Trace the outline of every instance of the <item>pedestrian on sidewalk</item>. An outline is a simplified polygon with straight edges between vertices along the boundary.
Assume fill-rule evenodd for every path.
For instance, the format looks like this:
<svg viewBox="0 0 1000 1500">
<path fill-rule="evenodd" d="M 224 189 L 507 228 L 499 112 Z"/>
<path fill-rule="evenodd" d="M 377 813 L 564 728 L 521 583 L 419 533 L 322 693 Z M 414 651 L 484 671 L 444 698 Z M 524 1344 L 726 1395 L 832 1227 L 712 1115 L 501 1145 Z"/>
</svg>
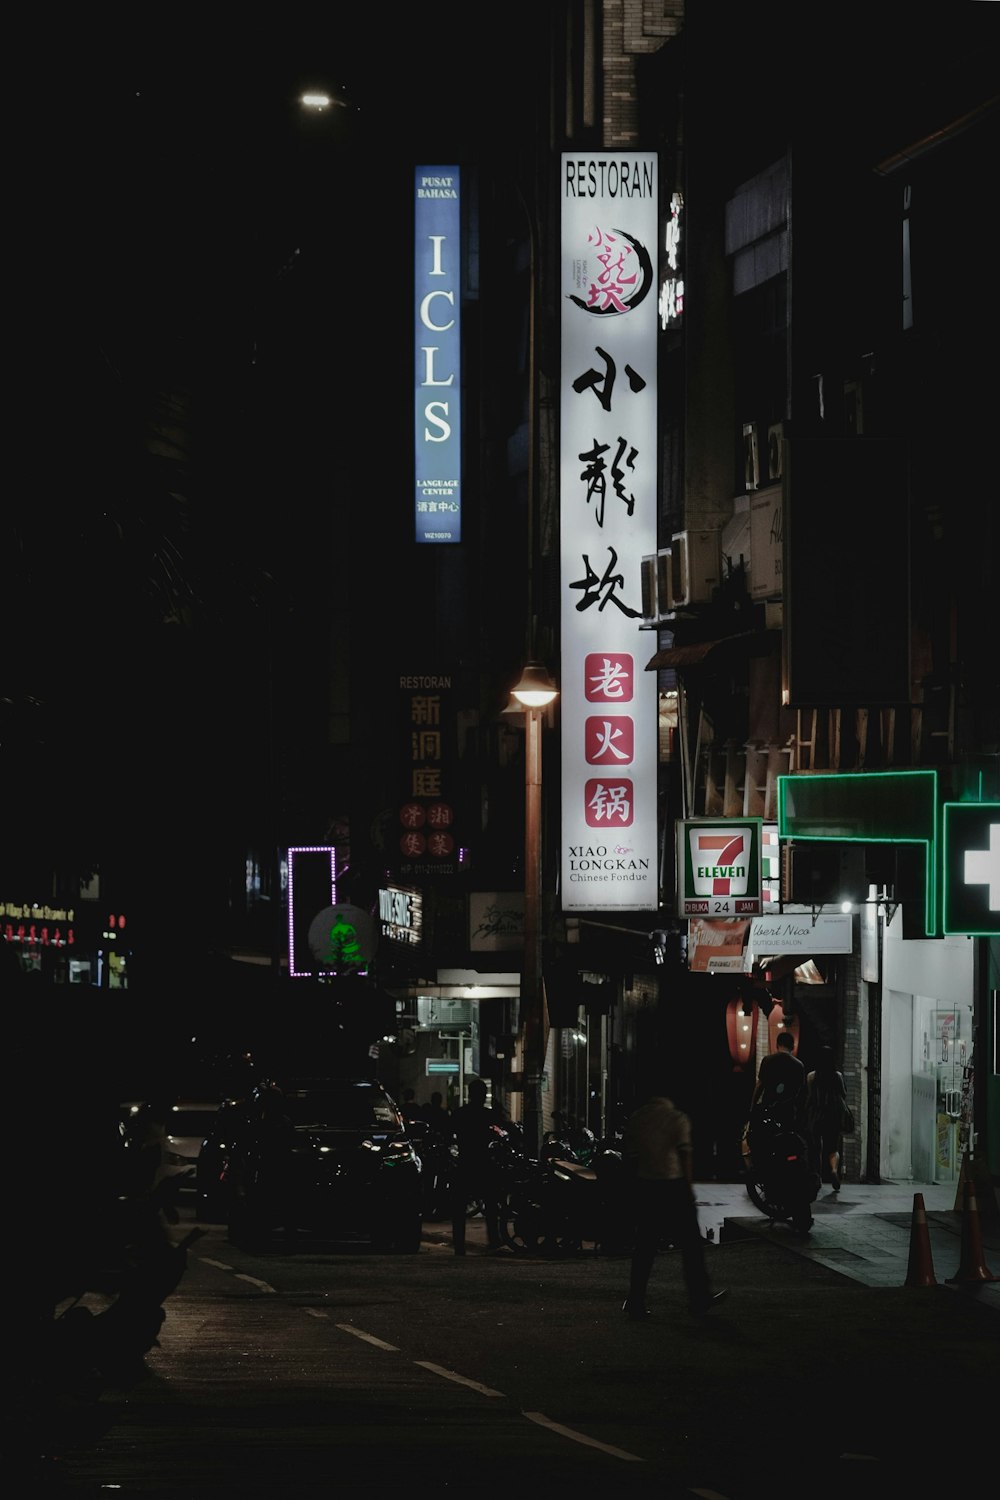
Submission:
<svg viewBox="0 0 1000 1500">
<path fill-rule="evenodd" d="M 846 1088 L 843 1074 L 836 1069 L 833 1050 L 825 1044 L 820 1051 L 817 1067 L 807 1074 L 805 1114 L 807 1131 L 813 1155 L 814 1166 L 823 1181 L 829 1181 L 835 1193 L 840 1189 L 840 1166 L 846 1106 Z"/>
<path fill-rule="evenodd" d="M 693 1185 L 693 1156 L 690 1120 L 668 1097 L 651 1097 L 631 1115 L 624 1129 L 623 1154 L 629 1176 L 632 1213 L 635 1230 L 630 1269 L 629 1292 L 622 1309 L 631 1320 L 644 1320 L 652 1316 L 646 1305 L 646 1293 L 658 1248 L 669 1241 L 680 1253 L 689 1306 L 696 1316 L 702 1316 L 727 1294 L 724 1290 L 712 1293 Z"/>
<path fill-rule="evenodd" d="M 453 1113 L 452 1123 L 456 1152 L 451 1188 L 453 1249 L 456 1256 L 465 1256 L 466 1220 L 470 1204 L 481 1201 L 487 1230 L 488 1246 L 492 1251 L 501 1248 L 499 1221 L 499 1201 L 496 1179 L 490 1158 L 490 1146 L 497 1137 L 497 1129 L 503 1129 L 507 1123 L 499 1110 L 487 1104 L 487 1085 L 481 1078 L 472 1078 L 468 1085 L 468 1102 Z"/>
</svg>

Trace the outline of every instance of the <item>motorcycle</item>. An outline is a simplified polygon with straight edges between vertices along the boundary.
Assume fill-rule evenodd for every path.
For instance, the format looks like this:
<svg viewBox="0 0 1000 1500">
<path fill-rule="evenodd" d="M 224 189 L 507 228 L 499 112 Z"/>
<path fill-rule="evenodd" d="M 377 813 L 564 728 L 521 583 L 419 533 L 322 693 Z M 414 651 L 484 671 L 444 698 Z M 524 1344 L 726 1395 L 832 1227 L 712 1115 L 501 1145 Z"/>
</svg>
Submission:
<svg viewBox="0 0 1000 1500">
<path fill-rule="evenodd" d="M 452 1192 L 452 1183 L 455 1167 L 454 1144 L 441 1134 L 433 1132 L 418 1146 L 422 1167 L 421 1177 L 422 1219 L 427 1222 L 450 1220 L 453 1211 Z"/>
<path fill-rule="evenodd" d="M 503 1241 L 518 1254 L 548 1255 L 557 1257 L 583 1254 L 589 1244 L 594 1254 L 626 1254 L 632 1246 L 625 1203 L 625 1180 L 622 1152 L 596 1144 L 585 1164 L 566 1143 L 553 1136 L 546 1137 L 541 1160 L 528 1157 L 519 1134 L 512 1128 L 491 1146 L 491 1160 L 499 1178 L 501 1208 L 500 1230 Z"/>
<path fill-rule="evenodd" d="M 747 1193 L 756 1207 L 773 1222 L 788 1223 L 796 1233 L 807 1234 L 813 1225 L 811 1206 L 820 1191 L 821 1177 L 813 1164 L 807 1138 L 794 1124 L 764 1109 L 756 1109 L 744 1127 L 741 1143 L 742 1166 Z"/>
</svg>

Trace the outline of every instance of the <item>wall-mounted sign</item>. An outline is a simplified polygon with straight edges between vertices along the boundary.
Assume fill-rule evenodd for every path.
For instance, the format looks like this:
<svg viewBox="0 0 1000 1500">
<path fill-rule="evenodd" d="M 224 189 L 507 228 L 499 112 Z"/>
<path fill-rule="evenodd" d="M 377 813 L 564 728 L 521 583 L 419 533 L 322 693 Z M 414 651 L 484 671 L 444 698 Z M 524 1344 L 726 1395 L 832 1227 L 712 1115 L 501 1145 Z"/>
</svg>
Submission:
<svg viewBox="0 0 1000 1500">
<path fill-rule="evenodd" d="M 778 832 L 781 839 L 878 843 L 908 843 L 922 846 L 924 854 L 925 896 L 924 924 L 927 936 L 937 932 L 936 837 L 938 825 L 938 774 L 933 769 L 893 772 L 805 774 L 778 776 Z"/>
<path fill-rule="evenodd" d="M 473 951 L 521 950 L 524 939 L 524 893 L 510 892 L 476 892 L 469 895 L 469 947 Z"/>
<path fill-rule="evenodd" d="M 943 930 L 945 934 L 995 936 L 1000 934 L 1000 802 L 982 803 L 945 803 L 943 810 Z"/>
<path fill-rule="evenodd" d="M 330 905 L 315 914 L 309 924 L 308 939 L 310 952 L 317 969 L 323 972 L 337 974 L 355 974 L 366 969 L 374 957 L 377 941 L 377 934 L 374 920 L 368 912 L 351 904 Z"/>
<path fill-rule="evenodd" d="M 423 931 L 422 894 L 418 888 L 391 885 L 378 891 L 378 904 L 382 935 L 391 941 L 416 946 L 422 941 Z"/>
<path fill-rule="evenodd" d="M 660 326 L 662 330 L 680 328 L 684 307 L 684 228 L 683 215 L 684 205 L 683 194 L 676 190 L 671 196 L 663 249 L 663 272 L 661 278 L 659 302 Z"/>
<path fill-rule="evenodd" d="M 682 916 L 733 917 L 758 915 L 762 909 L 761 856 L 762 819 L 678 820 L 676 827 L 678 914 Z"/>
<path fill-rule="evenodd" d="M 745 956 L 745 949 L 749 920 L 693 918 L 688 922 L 688 966 L 691 972 L 720 973 L 749 973 L 750 965 Z"/>
<path fill-rule="evenodd" d="M 458 543 L 461 539 L 461 312 L 460 177 L 458 166 L 417 166 L 414 179 L 415 465 L 415 540 L 419 543 Z"/>
<path fill-rule="evenodd" d="M 562 803 L 560 900 L 564 910 L 656 910 L 658 903 L 657 812 L 658 701 L 656 675 L 637 668 L 642 601 L 643 558 L 657 551 L 657 311 L 658 163 L 656 153 L 565 153 L 561 160 L 560 588 L 561 648 L 560 682 Z"/>
<path fill-rule="evenodd" d="M 77 941 L 74 926 L 75 912 L 73 907 L 57 907 L 42 903 L 0 902 L 0 932 L 7 942 L 23 945 L 24 949 L 49 947 L 54 948 L 73 947 Z"/>
<path fill-rule="evenodd" d="M 788 955 L 847 954 L 853 951 L 852 916 L 848 913 L 817 913 L 814 918 L 811 912 L 786 913 L 765 915 L 751 919 L 748 943 L 749 967 L 765 958 Z"/>
<path fill-rule="evenodd" d="M 457 765 L 458 713 L 449 672 L 405 674 L 399 677 L 400 730 L 404 762 L 402 798 L 399 806 L 395 871 L 402 881 L 456 875 L 461 853 L 454 798 L 460 792 Z"/>
</svg>

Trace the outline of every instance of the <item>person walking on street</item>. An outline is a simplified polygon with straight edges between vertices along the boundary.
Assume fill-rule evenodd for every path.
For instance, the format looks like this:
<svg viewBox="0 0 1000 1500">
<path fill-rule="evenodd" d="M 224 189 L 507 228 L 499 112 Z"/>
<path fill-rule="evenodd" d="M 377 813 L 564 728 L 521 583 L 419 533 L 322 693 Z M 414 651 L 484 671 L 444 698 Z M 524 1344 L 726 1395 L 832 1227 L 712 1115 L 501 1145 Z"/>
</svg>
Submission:
<svg viewBox="0 0 1000 1500">
<path fill-rule="evenodd" d="M 495 1250 L 501 1247 L 499 1224 L 499 1203 L 489 1153 L 490 1145 L 496 1137 L 495 1127 L 503 1127 L 506 1123 L 500 1111 L 487 1104 L 487 1086 L 484 1080 L 475 1077 L 468 1083 L 468 1102 L 454 1112 L 451 1120 L 457 1153 L 451 1187 L 453 1251 L 456 1256 L 465 1256 L 466 1220 L 469 1203 L 479 1200 L 483 1205 L 489 1248 Z"/>
<path fill-rule="evenodd" d="M 727 1294 L 725 1290 L 712 1293 L 693 1185 L 693 1157 L 690 1120 L 668 1097 L 652 1097 L 639 1107 L 626 1122 L 623 1144 L 626 1167 L 629 1172 L 635 1230 L 631 1260 L 629 1292 L 622 1309 L 631 1320 L 644 1320 L 651 1316 L 646 1304 L 647 1288 L 659 1244 L 669 1241 L 679 1250 L 688 1300 L 692 1312 L 700 1317 Z"/>
<path fill-rule="evenodd" d="M 846 1101 L 846 1088 L 843 1074 L 835 1068 L 833 1049 L 826 1044 L 821 1049 L 817 1067 L 807 1075 L 805 1112 L 807 1130 L 813 1153 L 814 1165 L 822 1180 L 830 1182 L 835 1193 L 840 1189 L 840 1165 Z"/>
</svg>

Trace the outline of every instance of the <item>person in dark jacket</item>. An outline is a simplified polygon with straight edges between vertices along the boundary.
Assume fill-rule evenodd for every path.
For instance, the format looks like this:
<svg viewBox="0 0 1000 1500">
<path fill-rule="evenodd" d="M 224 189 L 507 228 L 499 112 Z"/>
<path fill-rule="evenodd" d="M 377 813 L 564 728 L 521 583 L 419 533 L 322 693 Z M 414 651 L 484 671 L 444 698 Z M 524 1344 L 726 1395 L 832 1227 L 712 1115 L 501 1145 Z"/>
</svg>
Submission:
<svg viewBox="0 0 1000 1500">
<path fill-rule="evenodd" d="M 763 1058 L 760 1065 L 757 1082 L 751 1101 L 751 1114 L 759 1108 L 790 1126 L 800 1124 L 805 1098 L 806 1071 L 801 1061 L 795 1054 L 795 1038 L 790 1030 L 781 1030 L 776 1038 L 776 1050 Z"/>
<path fill-rule="evenodd" d="M 816 1069 L 807 1074 L 805 1112 L 806 1126 L 813 1154 L 814 1165 L 823 1180 L 831 1183 L 834 1193 L 840 1190 L 840 1169 L 846 1089 L 843 1074 L 835 1068 L 834 1055 L 831 1046 L 822 1046 Z"/>
<path fill-rule="evenodd" d="M 506 1123 L 501 1112 L 487 1104 L 487 1086 L 484 1080 L 474 1077 L 468 1084 L 468 1102 L 453 1113 L 451 1122 L 456 1146 L 456 1156 L 451 1187 L 453 1249 L 456 1256 L 465 1255 L 466 1221 L 469 1203 L 482 1201 L 490 1249 L 500 1249 L 499 1206 L 495 1176 L 490 1163 L 490 1146 Z"/>
</svg>

